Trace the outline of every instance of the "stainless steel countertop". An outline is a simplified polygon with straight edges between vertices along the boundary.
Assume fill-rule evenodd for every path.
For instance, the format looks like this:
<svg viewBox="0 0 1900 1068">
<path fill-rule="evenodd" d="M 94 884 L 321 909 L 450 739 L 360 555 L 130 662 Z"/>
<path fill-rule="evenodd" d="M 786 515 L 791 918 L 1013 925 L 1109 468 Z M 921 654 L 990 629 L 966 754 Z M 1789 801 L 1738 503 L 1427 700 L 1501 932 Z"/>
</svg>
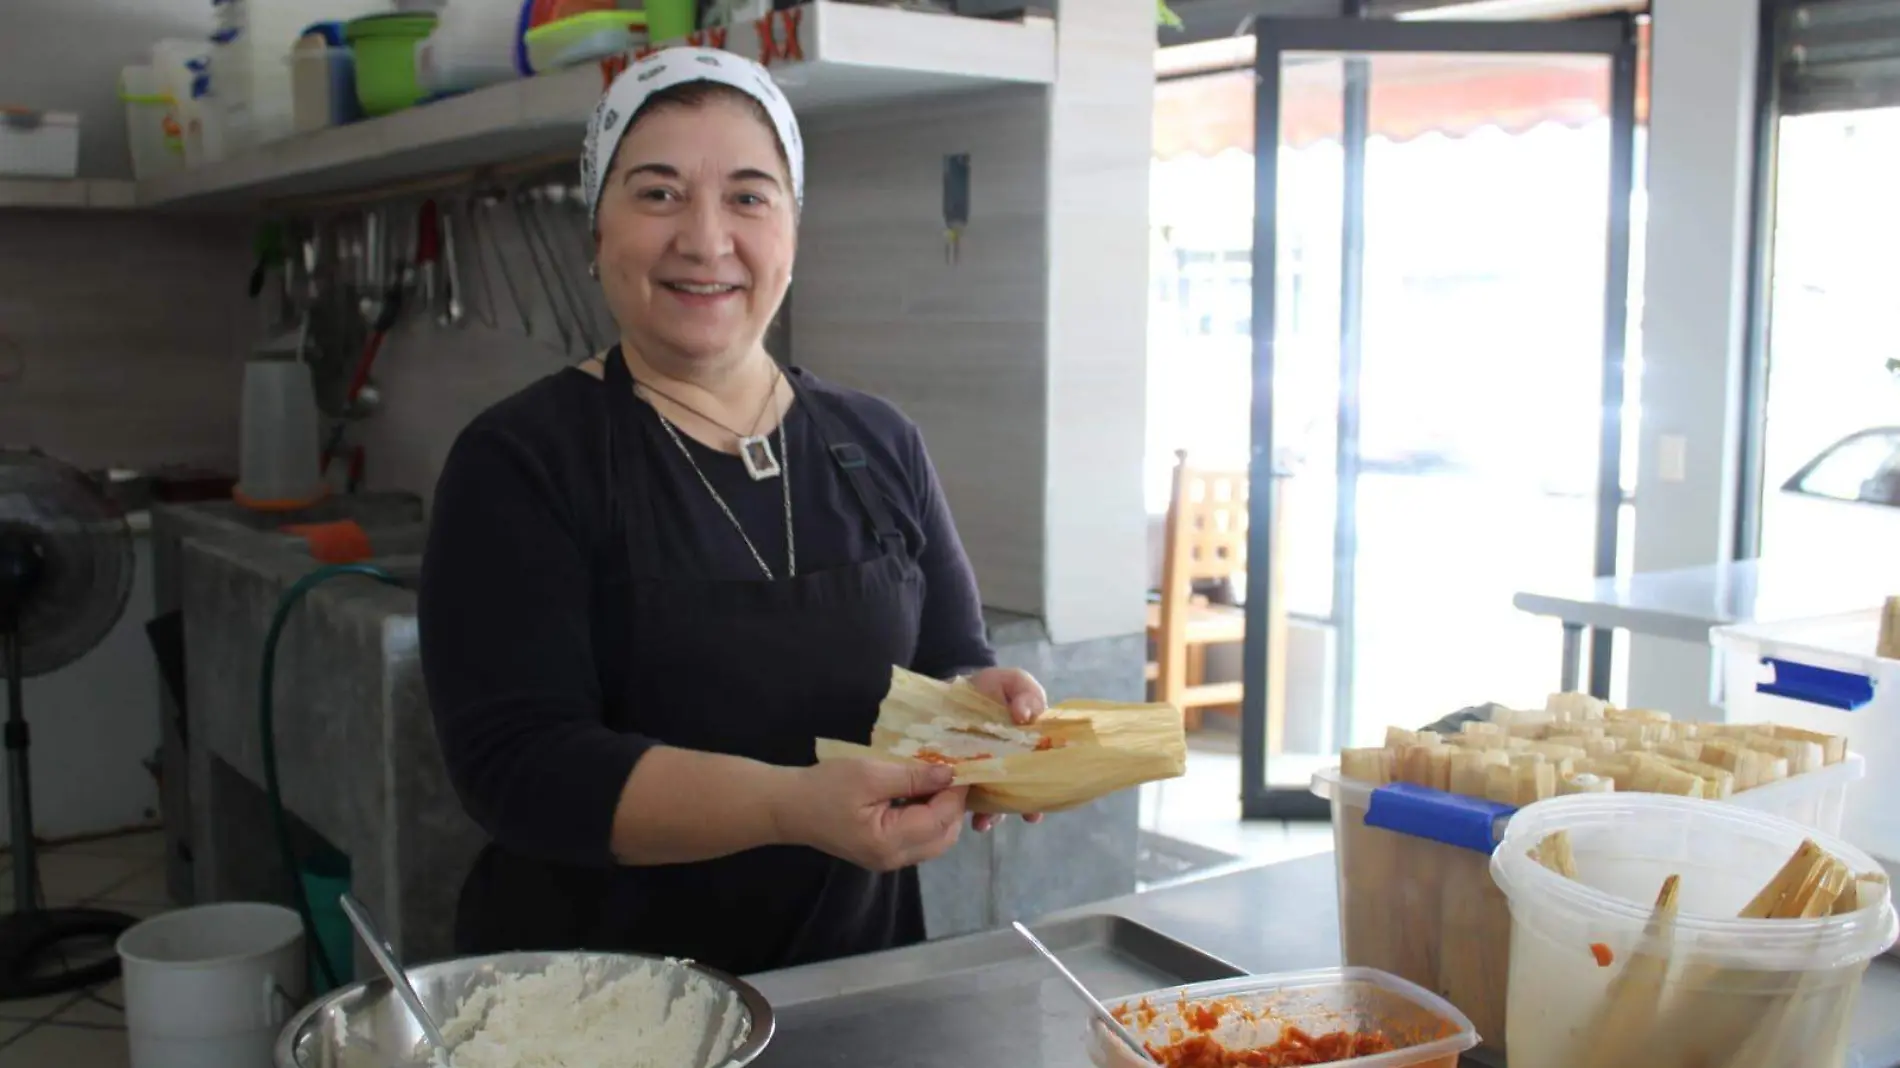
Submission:
<svg viewBox="0 0 1900 1068">
<path fill-rule="evenodd" d="M 1850 612 L 1878 606 L 1881 598 L 1868 594 L 1900 580 L 1892 565 L 1854 559 L 1851 568 L 1835 561 L 1819 560 L 1754 560 L 1580 581 L 1567 588 L 1518 592 L 1512 603 L 1520 610 L 1590 627 L 1617 629 L 1700 644 L 1707 643 L 1712 627 L 1742 622 L 1777 621 Z"/>
<path fill-rule="evenodd" d="M 1259 974 L 1335 966 L 1340 962 L 1333 854 L 1329 852 L 1292 861 L 1247 869 L 1140 894 L 1124 896 L 1046 917 L 1043 922 L 1100 914 L 1121 915 Z M 779 1028 L 794 1041 L 810 1043 L 818 1030 L 848 1044 L 852 1031 L 838 1030 L 820 1009 L 828 996 L 862 990 L 891 970 L 894 958 L 912 958 L 919 966 L 948 949 L 954 955 L 953 940 L 880 955 L 877 976 L 868 975 L 864 962 L 847 960 L 751 977 L 751 981 L 777 1006 L 784 1005 Z M 1870 966 L 1853 1023 L 1853 1047 L 1858 1068 L 1900 1067 L 1900 962 L 1881 956 Z M 1019 1068 L 1068 1063 L 1069 1050 L 1077 1045 L 1072 1027 L 1060 1035 L 1030 1033 Z M 840 1065 L 919 1064 L 919 1049 L 840 1049 L 830 1063 Z M 962 1026 L 986 1027 L 984 1020 L 962 1020 L 929 1029 L 933 1054 L 946 1054 L 926 1063 L 956 1064 L 955 1050 L 944 1047 Z M 800 1004 L 820 1011 L 800 1012 Z"/>
</svg>

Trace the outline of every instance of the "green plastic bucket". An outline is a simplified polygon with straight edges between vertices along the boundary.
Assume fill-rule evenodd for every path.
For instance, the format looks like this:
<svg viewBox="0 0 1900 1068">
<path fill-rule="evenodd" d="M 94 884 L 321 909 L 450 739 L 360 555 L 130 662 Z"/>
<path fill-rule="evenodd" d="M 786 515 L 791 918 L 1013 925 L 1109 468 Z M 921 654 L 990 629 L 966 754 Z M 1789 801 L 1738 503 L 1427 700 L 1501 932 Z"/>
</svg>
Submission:
<svg viewBox="0 0 1900 1068">
<path fill-rule="evenodd" d="M 648 40 L 655 45 L 676 41 L 687 37 L 698 28 L 698 5 L 696 0 L 645 0 L 644 9 L 647 22 Z"/>
<path fill-rule="evenodd" d="M 356 90 L 359 104 L 366 115 L 385 115 L 410 107 L 421 101 L 425 95 L 418 82 L 415 55 L 417 45 L 433 31 L 437 16 L 432 13 L 375 15 L 352 20 L 346 25 L 345 34 L 353 54 Z"/>
<path fill-rule="evenodd" d="M 340 897 L 351 889 L 351 872 L 348 858 L 339 853 L 327 853 L 307 860 L 299 874 L 311 912 L 318 945 L 335 970 L 337 983 L 341 986 L 353 982 L 354 939 L 353 930 L 340 904 Z M 327 992 L 329 987 L 316 954 L 312 953 L 309 961 L 310 989 Z"/>
</svg>

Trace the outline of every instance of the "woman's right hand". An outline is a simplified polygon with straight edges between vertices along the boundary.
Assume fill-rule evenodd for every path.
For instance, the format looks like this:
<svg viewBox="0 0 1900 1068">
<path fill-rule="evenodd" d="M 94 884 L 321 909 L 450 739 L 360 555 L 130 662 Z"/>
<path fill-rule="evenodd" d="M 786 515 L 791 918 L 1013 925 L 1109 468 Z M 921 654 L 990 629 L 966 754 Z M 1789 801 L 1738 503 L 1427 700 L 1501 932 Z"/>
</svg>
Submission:
<svg viewBox="0 0 1900 1068">
<path fill-rule="evenodd" d="M 923 764 L 901 764 L 869 760 L 837 760 L 799 769 L 777 813 L 783 837 L 875 872 L 889 872 L 931 860 L 948 851 L 956 843 L 966 812 L 967 787 L 952 787 L 953 773 L 947 766 Z"/>
</svg>

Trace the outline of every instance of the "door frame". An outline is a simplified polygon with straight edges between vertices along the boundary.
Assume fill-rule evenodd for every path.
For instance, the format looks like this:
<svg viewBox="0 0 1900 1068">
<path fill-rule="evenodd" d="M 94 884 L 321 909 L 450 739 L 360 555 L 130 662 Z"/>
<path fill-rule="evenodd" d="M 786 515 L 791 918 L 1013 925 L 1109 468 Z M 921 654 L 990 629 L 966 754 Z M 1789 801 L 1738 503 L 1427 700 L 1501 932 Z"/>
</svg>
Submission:
<svg viewBox="0 0 1900 1068">
<path fill-rule="evenodd" d="M 1630 202 L 1632 197 L 1638 48 L 1636 18 L 1626 13 L 1564 21 L 1534 22 L 1361 20 L 1333 18 L 1257 18 L 1253 24 L 1256 75 L 1252 325 L 1253 329 L 1248 561 L 1269 561 L 1273 551 L 1275 442 L 1273 421 L 1278 179 L 1282 66 L 1289 51 L 1346 55 L 1342 251 L 1338 479 L 1332 618 L 1339 639 L 1335 661 L 1335 738 L 1344 739 L 1350 726 L 1358 422 L 1359 327 L 1364 237 L 1364 172 L 1369 103 L 1368 64 L 1358 56 L 1381 53 L 1597 55 L 1610 59 L 1610 199 L 1606 238 L 1601 423 L 1593 568 L 1598 577 L 1616 572 L 1621 489 L 1625 356 L 1629 310 Z M 1329 819 L 1330 804 L 1301 787 L 1272 787 L 1267 751 L 1266 686 L 1248 684 L 1243 691 L 1241 722 L 1242 816 L 1247 819 Z M 1279 593 L 1261 582 L 1245 600 L 1244 679 L 1267 679 L 1270 599 Z M 1614 647 L 1609 631 L 1592 631 L 1590 683 L 1592 693 L 1607 694 Z"/>
</svg>

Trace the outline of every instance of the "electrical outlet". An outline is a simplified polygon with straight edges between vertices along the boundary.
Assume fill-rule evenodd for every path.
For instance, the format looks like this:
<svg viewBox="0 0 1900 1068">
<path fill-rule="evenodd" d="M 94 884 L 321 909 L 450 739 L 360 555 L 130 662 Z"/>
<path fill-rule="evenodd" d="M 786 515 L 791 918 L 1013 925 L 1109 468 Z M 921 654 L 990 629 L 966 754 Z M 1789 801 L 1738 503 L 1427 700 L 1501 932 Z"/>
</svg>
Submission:
<svg viewBox="0 0 1900 1068">
<path fill-rule="evenodd" d="M 1684 483 L 1687 477 L 1687 438 L 1681 435 L 1661 435 L 1658 441 L 1658 478 L 1665 483 Z"/>
</svg>

